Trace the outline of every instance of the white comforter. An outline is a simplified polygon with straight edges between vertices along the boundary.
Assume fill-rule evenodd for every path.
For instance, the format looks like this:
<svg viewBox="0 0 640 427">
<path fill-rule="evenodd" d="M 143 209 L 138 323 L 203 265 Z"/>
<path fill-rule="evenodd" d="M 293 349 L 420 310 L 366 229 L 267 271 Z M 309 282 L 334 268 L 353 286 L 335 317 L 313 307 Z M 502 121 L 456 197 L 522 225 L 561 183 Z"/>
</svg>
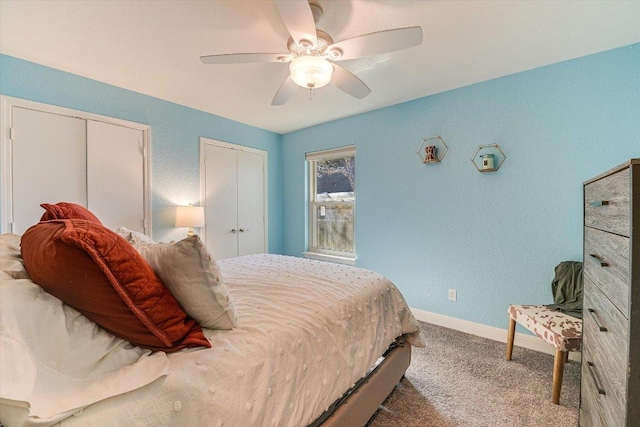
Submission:
<svg viewBox="0 0 640 427">
<path fill-rule="evenodd" d="M 292 257 L 272 255 L 253 255 L 218 262 L 238 314 L 238 328 L 232 331 L 204 330 L 212 345 L 212 349 L 190 349 L 168 355 L 169 374 L 126 394 L 117 395 L 85 407 L 58 424 L 62 427 L 93 426 L 200 426 L 230 427 L 263 426 L 308 426 L 371 368 L 382 353 L 399 335 L 408 334 L 409 344 L 423 346 L 418 325 L 398 290 L 390 281 L 377 273 L 357 268 Z"/>
</svg>

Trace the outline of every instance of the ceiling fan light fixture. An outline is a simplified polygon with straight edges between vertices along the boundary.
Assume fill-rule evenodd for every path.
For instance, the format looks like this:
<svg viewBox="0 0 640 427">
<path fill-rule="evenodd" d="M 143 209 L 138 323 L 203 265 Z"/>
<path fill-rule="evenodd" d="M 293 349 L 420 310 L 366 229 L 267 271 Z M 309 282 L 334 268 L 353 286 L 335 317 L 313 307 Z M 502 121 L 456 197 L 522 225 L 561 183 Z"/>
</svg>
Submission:
<svg viewBox="0 0 640 427">
<path fill-rule="evenodd" d="M 290 72 L 292 80 L 298 85 L 304 88 L 315 89 L 325 86 L 331 81 L 331 77 L 334 70 L 330 62 L 321 57 L 309 55 L 310 56 L 302 56 L 295 59 L 290 63 Z"/>
</svg>

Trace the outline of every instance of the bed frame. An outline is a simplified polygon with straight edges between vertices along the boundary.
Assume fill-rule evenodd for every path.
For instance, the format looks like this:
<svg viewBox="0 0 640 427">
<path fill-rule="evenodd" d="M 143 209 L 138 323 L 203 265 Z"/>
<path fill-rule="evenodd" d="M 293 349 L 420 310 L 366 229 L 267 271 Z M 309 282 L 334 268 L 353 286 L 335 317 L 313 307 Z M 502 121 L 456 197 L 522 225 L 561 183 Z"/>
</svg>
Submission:
<svg viewBox="0 0 640 427">
<path fill-rule="evenodd" d="M 383 359 L 363 380 L 358 383 L 341 399 L 335 403 L 333 408 L 326 412 L 308 427 L 356 427 L 365 426 L 381 405 L 391 393 L 403 376 L 411 361 L 411 345 L 403 341 L 394 343 L 385 354 Z"/>
</svg>

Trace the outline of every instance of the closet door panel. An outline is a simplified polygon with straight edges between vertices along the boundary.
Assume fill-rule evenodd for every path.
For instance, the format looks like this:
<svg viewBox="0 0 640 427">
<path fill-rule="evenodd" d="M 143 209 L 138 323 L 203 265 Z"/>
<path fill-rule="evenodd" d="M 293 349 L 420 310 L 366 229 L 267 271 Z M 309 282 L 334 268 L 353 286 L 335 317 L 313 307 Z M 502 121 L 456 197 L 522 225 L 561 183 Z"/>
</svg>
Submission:
<svg viewBox="0 0 640 427">
<path fill-rule="evenodd" d="M 85 120 L 17 107 L 12 107 L 12 127 L 14 134 L 12 141 L 12 159 L 13 233 L 21 234 L 28 228 L 38 222 L 44 211 L 39 205 L 43 203 L 71 202 L 86 206 L 86 125 Z"/>
<path fill-rule="evenodd" d="M 206 144 L 205 152 L 205 198 L 204 202 L 206 227 L 205 227 L 207 247 L 215 259 L 223 259 L 237 256 L 238 251 L 237 230 L 237 195 L 238 191 L 237 174 L 237 156 L 235 150 Z"/>
<path fill-rule="evenodd" d="M 92 120 L 87 120 L 87 179 L 88 195 L 87 206 L 103 223 L 107 227 L 113 229 L 123 226 L 135 231 L 144 232 L 144 156 L 143 149 L 144 145 L 143 132 L 126 127 Z"/>
<path fill-rule="evenodd" d="M 265 201 L 264 180 L 264 155 L 243 151 L 238 151 L 238 226 L 239 230 L 238 241 L 238 256 L 265 252 L 265 235 L 264 212 Z"/>
</svg>

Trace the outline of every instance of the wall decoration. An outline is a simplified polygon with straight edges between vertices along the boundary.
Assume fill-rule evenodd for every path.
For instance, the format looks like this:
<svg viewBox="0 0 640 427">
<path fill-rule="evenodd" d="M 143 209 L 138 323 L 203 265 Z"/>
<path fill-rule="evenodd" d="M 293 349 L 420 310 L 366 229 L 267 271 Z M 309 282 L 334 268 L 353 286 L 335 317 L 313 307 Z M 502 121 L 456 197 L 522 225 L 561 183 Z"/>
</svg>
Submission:
<svg viewBox="0 0 640 427">
<path fill-rule="evenodd" d="M 498 144 L 486 144 L 478 146 L 478 147 L 471 158 L 471 161 L 479 172 L 494 172 L 498 170 L 506 159 L 506 156 Z"/>
<path fill-rule="evenodd" d="M 433 136 L 435 137 L 422 138 L 415 152 L 424 164 L 440 163 L 444 158 L 448 150 L 448 146 L 440 136 Z"/>
</svg>

